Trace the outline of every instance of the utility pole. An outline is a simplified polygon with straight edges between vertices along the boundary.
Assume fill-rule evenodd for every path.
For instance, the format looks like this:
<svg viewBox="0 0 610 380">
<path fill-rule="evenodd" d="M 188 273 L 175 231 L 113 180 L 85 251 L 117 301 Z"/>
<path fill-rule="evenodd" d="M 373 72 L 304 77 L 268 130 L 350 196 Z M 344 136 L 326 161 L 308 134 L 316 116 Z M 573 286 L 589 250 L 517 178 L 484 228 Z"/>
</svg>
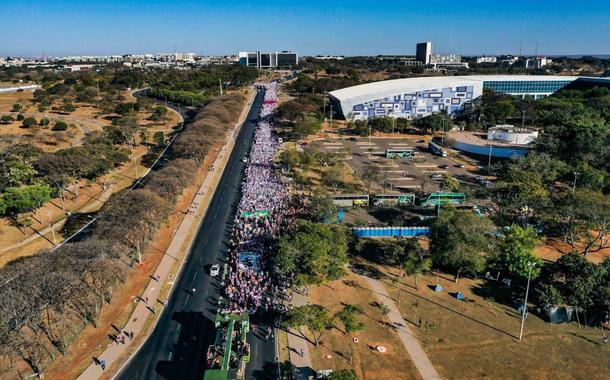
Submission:
<svg viewBox="0 0 610 380">
<path fill-rule="evenodd" d="M 372 128 L 369 124 L 369 139 L 368 156 L 369 160 L 371 156 L 372 137 L 371 135 L 372 133 Z"/>
<path fill-rule="evenodd" d="M 330 106 L 330 128 L 332 132 L 333 113 L 333 107 L 331 103 Z"/>
<path fill-rule="evenodd" d="M 533 262 L 528 262 L 527 264 L 529 268 L 528 273 L 528 279 L 526 289 L 525 298 L 522 310 L 521 326 L 520 331 L 519 337 L 519 341 L 523 340 L 522 339 L 524 328 L 525 319 L 527 307 L 527 303 L 530 285 L 531 275 L 532 269 L 535 265 L 535 263 Z"/>
<path fill-rule="evenodd" d="M 221 97 L 223 95 L 223 91 L 221 79 L 219 77 L 219 83 L 220 93 Z"/>
<path fill-rule="evenodd" d="M 49 225 L 50 228 L 52 233 L 53 243 L 55 245 L 57 245 L 55 232 L 54 229 L 54 224 L 52 221 L 51 217 L 51 213 L 52 212 L 48 211 Z"/>
</svg>

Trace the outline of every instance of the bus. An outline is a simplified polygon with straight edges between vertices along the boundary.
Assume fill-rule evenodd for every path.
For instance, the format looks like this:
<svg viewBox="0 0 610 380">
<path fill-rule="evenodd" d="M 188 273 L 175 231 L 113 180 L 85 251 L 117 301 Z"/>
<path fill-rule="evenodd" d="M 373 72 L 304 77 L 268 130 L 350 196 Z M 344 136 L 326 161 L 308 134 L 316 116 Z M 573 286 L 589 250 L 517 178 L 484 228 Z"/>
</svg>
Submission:
<svg viewBox="0 0 610 380">
<path fill-rule="evenodd" d="M 431 154 L 442 157 L 447 157 L 447 153 L 441 146 L 436 143 L 432 141 L 430 141 L 428 145 L 428 148 Z"/>
<path fill-rule="evenodd" d="M 401 205 L 410 204 L 414 204 L 415 198 L 415 194 L 406 194 L 377 194 L 373 196 L 372 203 L 373 206 L 379 206 L 385 204 L 396 204 Z"/>
<path fill-rule="evenodd" d="M 387 149 L 386 152 L 386 158 L 389 159 L 393 159 L 410 158 L 414 156 L 416 151 L 412 148 L 404 148 L 402 149 Z"/>
<path fill-rule="evenodd" d="M 423 207 L 435 207 L 441 205 L 461 205 L 465 203 L 466 197 L 464 193 L 435 192 L 430 194 L 420 205 Z"/>
<path fill-rule="evenodd" d="M 334 205 L 346 207 L 363 206 L 369 206 L 369 194 L 340 194 L 338 195 L 333 195 L 332 197 Z"/>
</svg>

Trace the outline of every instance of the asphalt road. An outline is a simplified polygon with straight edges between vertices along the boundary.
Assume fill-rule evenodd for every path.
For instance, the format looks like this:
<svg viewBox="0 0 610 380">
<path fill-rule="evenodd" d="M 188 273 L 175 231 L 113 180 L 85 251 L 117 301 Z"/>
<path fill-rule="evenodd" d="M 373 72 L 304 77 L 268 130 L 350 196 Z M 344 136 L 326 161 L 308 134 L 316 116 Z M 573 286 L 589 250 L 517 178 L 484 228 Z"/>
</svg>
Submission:
<svg viewBox="0 0 610 380">
<path fill-rule="evenodd" d="M 209 269 L 212 264 L 219 263 L 222 267 L 226 260 L 227 251 L 233 225 L 233 220 L 240 197 L 240 186 L 245 165 L 241 160 L 249 151 L 255 130 L 256 121 L 262 102 L 264 93 L 262 91 L 257 94 L 247 118 L 236 138 L 236 144 L 205 216 L 196 236 L 181 273 L 176 279 L 176 284 L 156 327 L 140 350 L 117 377 L 122 380 L 155 379 L 203 379 L 207 346 L 213 342 L 215 336 L 214 321 L 219 291 L 218 279 L 209 276 Z M 259 379 L 268 378 L 267 373 L 274 374 L 277 370 L 273 364 L 275 357 L 275 349 L 272 340 L 268 342 L 255 336 L 258 330 L 255 326 L 249 339 L 252 351 L 252 362 L 248 370 L 248 378 Z M 265 316 L 252 318 L 266 320 Z"/>
</svg>

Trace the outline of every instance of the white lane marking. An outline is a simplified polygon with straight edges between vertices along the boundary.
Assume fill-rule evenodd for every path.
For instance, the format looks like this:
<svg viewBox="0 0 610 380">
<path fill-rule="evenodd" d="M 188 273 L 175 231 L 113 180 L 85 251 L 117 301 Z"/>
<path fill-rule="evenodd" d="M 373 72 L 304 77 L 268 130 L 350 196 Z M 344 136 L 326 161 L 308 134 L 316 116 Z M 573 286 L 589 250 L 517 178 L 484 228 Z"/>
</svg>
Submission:
<svg viewBox="0 0 610 380">
<path fill-rule="evenodd" d="M 415 178 L 411 177 L 391 177 L 393 178 L 388 178 L 388 180 L 393 181 L 408 181 L 415 180 Z"/>
</svg>

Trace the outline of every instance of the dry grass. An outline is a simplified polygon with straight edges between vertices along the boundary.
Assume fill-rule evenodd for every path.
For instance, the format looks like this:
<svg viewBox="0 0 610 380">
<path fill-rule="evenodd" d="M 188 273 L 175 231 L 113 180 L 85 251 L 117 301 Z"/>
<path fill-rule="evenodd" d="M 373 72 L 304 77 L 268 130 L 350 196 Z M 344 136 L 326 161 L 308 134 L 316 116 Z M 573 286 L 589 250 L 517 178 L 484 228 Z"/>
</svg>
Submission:
<svg viewBox="0 0 610 380">
<path fill-rule="evenodd" d="M 553 325 L 532 314 L 527 318 L 523 342 L 517 342 L 520 325 L 519 315 L 515 308 L 494 301 L 482 280 L 463 279 L 457 284 L 453 284 L 451 275 L 441 275 L 438 282 L 446 289 L 442 292 L 435 292 L 427 286 L 436 284 L 436 276 L 430 275 L 420 279 L 420 290 L 415 290 L 412 279 L 408 278 L 403 281 L 396 281 L 397 270 L 376 265 L 382 274 L 382 281 L 394 299 L 401 298 L 397 304 L 404 318 L 412 324 L 412 328 L 421 342 L 430 359 L 444 379 L 606 379 L 610 377 L 610 346 L 601 344 L 602 330 L 580 327 L 575 324 L 565 325 Z M 460 302 L 451 295 L 461 290 L 466 300 Z"/>
<path fill-rule="evenodd" d="M 329 285 L 310 288 L 309 297 L 311 303 L 323 305 L 333 314 L 341 310 L 344 304 L 355 304 L 362 307 L 365 313 L 357 318 L 367 326 L 362 332 L 345 335 L 341 329 L 345 328 L 339 320 L 335 322 L 337 327 L 323 334 L 318 349 L 313 345 L 309 345 L 309 351 L 312 358 L 312 364 L 315 369 L 355 369 L 359 379 L 418 379 L 419 375 L 400 340 L 393 328 L 387 325 L 378 308 L 374 305 L 375 297 L 361 277 L 349 271 L 348 276 Z M 382 354 L 372 348 L 378 345 L 384 346 L 389 350 Z M 353 342 L 354 337 L 360 338 L 358 343 Z M 325 356 L 331 355 L 330 359 Z M 351 355 L 352 363 L 349 362 Z"/>
</svg>

